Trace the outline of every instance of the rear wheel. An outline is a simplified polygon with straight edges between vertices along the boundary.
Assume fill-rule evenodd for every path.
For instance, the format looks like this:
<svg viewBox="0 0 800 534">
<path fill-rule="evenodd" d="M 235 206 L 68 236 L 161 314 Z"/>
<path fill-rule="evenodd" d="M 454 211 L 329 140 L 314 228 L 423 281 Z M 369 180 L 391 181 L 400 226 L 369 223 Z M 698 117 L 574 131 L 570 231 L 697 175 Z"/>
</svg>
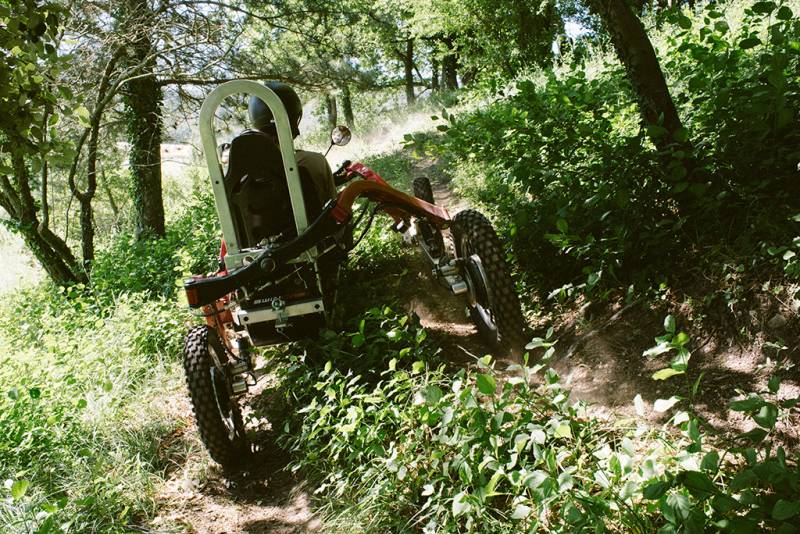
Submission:
<svg viewBox="0 0 800 534">
<path fill-rule="evenodd" d="M 525 334 L 526 324 L 521 312 L 519 300 L 504 257 L 503 246 L 491 224 L 481 213 L 473 210 L 464 210 L 457 214 L 451 226 L 457 257 L 461 261 L 463 277 L 468 287 L 468 307 L 470 316 L 484 339 L 492 346 L 503 349 L 508 349 L 517 354 L 521 353 L 526 341 Z"/>
<path fill-rule="evenodd" d="M 211 457 L 228 471 L 237 469 L 247 455 L 248 449 L 241 412 L 238 404 L 231 394 L 224 366 L 227 361 L 225 350 L 216 332 L 207 326 L 199 326 L 191 329 L 187 335 L 184 353 L 184 365 L 189 393 L 196 421 L 201 438 Z"/>
<path fill-rule="evenodd" d="M 417 226 L 421 237 L 430 251 L 432 256 L 436 258 L 440 257 L 444 254 L 445 248 L 442 233 L 426 220 L 422 219 L 417 219 Z M 412 183 L 412 189 L 415 197 L 431 204 L 435 204 L 435 201 L 430 181 L 427 177 L 416 177 Z"/>
</svg>

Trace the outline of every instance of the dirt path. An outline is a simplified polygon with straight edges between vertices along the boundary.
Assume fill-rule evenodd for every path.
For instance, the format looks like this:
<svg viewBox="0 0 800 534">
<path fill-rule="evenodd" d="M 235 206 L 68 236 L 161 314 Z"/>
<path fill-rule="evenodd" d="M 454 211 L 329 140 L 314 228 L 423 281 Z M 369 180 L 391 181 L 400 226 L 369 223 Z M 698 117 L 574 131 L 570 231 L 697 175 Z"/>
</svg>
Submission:
<svg viewBox="0 0 800 534">
<path fill-rule="evenodd" d="M 276 433 L 268 421 L 279 421 L 276 410 L 281 410 L 282 402 L 276 398 L 276 384 L 266 376 L 250 394 L 244 414 L 262 417 L 265 422 L 260 425 L 256 443 L 257 451 L 251 463 L 254 469 L 232 480 L 227 479 L 218 465 L 211 461 L 197 434 L 188 398 L 182 393 L 172 408 L 177 417 L 185 421 L 184 430 L 162 445 L 169 453 L 165 461 L 169 467 L 166 483 L 155 499 L 159 512 L 148 531 L 162 533 L 225 534 L 252 534 L 259 533 L 298 534 L 318 531 L 320 526 L 310 506 L 310 496 L 303 480 L 285 469 L 288 459 L 287 454 L 274 445 Z"/>
</svg>

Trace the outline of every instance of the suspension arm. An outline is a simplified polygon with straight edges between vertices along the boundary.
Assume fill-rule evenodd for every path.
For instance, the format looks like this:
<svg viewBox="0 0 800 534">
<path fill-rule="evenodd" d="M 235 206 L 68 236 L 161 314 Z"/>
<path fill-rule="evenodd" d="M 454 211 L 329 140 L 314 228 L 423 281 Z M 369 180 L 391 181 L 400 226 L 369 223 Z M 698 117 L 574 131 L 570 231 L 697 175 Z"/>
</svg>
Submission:
<svg viewBox="0 0 800 534">
<path fill-rule="evenodd" d="M 346 222 L 352 214 L 352 206 L 359 197 L 364 197 L 376 202 L 383 204 L 382 208 L 397 221 L 407 219 L 409 215 L 427 219 L 438 228 L 443 228 L 447 226 L 451 219 L 447 210 L 443 208 L 406 194 L 397 190 L 386 184 L 366 180 L 362 180 L 351 183 L 339 194 L 335 208 L 331 214 L 338 221 Z"/>
</svg>

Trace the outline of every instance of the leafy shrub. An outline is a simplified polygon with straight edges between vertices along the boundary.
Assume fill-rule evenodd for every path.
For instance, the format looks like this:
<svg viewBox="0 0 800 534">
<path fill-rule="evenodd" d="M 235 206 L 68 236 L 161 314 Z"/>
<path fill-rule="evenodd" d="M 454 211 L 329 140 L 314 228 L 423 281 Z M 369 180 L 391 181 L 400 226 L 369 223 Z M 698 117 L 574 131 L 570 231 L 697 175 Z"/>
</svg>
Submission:
<svg viewBox="0 0 800 534">
<path fill-rule="evenodd" d="M 525 279 L 546 294 L 565 296 L 575 291 L 600 292 L 633 284 L 644 288 L 670 274 L 674 267 L 696 260 L 696 250 L 722 249 L 729 254 L 751 254 L 760 242 L 775 249 L 788 245 L 796 234 L 787 221 L 798 212 L 797 162 L 800 158 L 800 133 L 795 126 L 800 106 L 800 24 L 789 6 L 762 1 L 753 5 L 728 3 L 724 12 L 714 4 L 706 5 L 695 19 L 676 11 L 662 30 L 652 29 L 678 107 L 695 149 L 693 154 L 678 151 L 660 154 L 647 138 L 664 134 L 656 127 L 640 129 L 635 100 L 615 57 L 603 65 L 572 68 L 517 81 L 515 89 L 481 109 L 453 117 L 444 112 L 443 137 L 427 146 L 447 158 L 461 192 L 497 215 L 497 221 L 511 241 Z M 694 182 L 686 178 L 689 167 L 694 167 Z"/>
<path fill-rule="evenodd" d="M 213 195 L 205 190 L 197 190 L 168 227 L 166 238 L 150 240 L 137 240 L 133 234 L 118 235 L 100 252 L 93 266 L 91 281 L 93 290 L 102 298 L 107 299 L 126 292 L 143 293 L 154 296 L 174 297 L 179 280 L 190 274 L 198 274 L 217 270 L 216 260 L 219 251 L 220 233 Z"/>
<path fill-rule="evenodd" d="M 283 379 L 292 385 L 291 394 L 299 410 L 285 425 L 282 440 L 294 451 L 293 470 L 302 470 L 318 484 L 316 493 L 324 503 L 329 531 L 517 532 L 524 531 L 561 532 L 701 532 L 707 529 L 726 532 L 789 531 L 800 510 L 796 497 L 800 471 L 784 450 L 765 439 L 774 428 L 780 407 L 791 409 L 797 401 L 776 402 L 754 395 L 731 405 L 734 410 L 750 412 L 760 427 L 739 437 L 726 449 L 710 445 L 717 440 L 702 434 L 699 418 L 679 409 L 661 431 L 642 424 L 608 423 L 591 415 L 580 402 L 573 404 L 557 374 L 545 364 L 554 347 L 549 338 L 533 340 L 531 348 L 546 347 L 544 362 L 533 366 L 513 365 L 501 373 L 493 370 L 487 357 L 476 362 L 476 369 L 449 370 L 438 356 L 436 341 L 421 330 L 417 321 L 387 309 L 372 309 L 344 335 L 329 333 L 315 350 L 323 350 L 330 360 L 323 364 L 314 358 L 290 356 Z M 669 349 L 688 352 L 686 336 L 675 332 L 675 321 L 665 321 L 668 331 L 659 343 L 673 343 Z M 678 398 L 655 407 L 662 412 L 677 407 Z M 773 380 L 769 388 L 774 395 L 777 382 Z"/>
<path fill-rule="evenodd" d="M 156 445 L 162 437 L 175 429 L 176 422 L 149 400 L 181 384 L 176 358 L 183 338 L 186 315 L 170 301 L 141 294 L 124 294 L 107 306 L 85 287 L 57 288 L 44 284 L 8 295 L 0 313 L 0 480 L 8 480 L 10 498 L 0 506 L 0 530 L 16 525 L 41 532 L 82 531 L 121 531 L 137 516 L 150 513 L 152 504 L 145 497 L 153 491 L 153 473 L 163 469 Z"/>
</svg>

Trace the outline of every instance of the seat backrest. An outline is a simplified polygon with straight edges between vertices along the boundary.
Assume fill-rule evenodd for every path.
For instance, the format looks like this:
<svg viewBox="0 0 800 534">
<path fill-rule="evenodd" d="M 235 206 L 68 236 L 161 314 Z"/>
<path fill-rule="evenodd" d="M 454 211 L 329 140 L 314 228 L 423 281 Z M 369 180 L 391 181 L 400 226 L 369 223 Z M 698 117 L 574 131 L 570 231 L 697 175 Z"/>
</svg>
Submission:
<svg viewBox="0 0 800 534">
<path fill-rule="evenodd" d="M 280 150 L 270 136 L 255 130 L 247 130 L 232 140 L 229 153 L 229 165 L 224 179 L 227 199 L 230 205 L 236 233 L 241 248 L 254 247 L 267 237 L 282 242 L 297 235 L 293 212 Z M 311 221 L 320 213 L 321 206 L 307 170 L 301 167 L 299 171 L 307 215 Z"/>
</svg>

